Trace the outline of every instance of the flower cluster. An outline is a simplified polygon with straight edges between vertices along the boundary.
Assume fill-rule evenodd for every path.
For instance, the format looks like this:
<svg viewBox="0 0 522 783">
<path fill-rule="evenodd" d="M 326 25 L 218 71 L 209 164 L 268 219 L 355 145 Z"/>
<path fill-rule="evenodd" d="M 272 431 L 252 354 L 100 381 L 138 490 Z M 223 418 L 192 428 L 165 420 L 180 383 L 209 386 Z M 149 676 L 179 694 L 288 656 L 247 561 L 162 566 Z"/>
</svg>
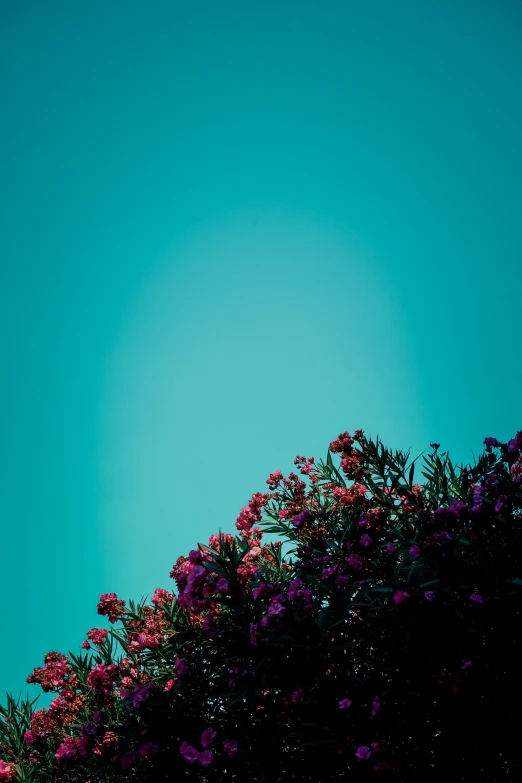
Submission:
<svg viewBox="0 0 522 783">
<path fill-rule="evenodd" d="M 34 709 L 37 700 L 20 703 L 8 696 L 7 707 L 0 707 L 0 780 L 38 783 L 124 781 L 139 783 L 176 779 L 209 783 L 237 780 L 330 783 L 348 776 L 356 783 L 375 777 L 399 783 L 454 777 L 465 782 L 520 780 L 518 704 L 522 697 L 520 616 L 522 608 L 522 431 L 506 442 L 486 437 L 484 452 L 473 465 L 456 467 L 435 442 L 421 464 L 424 483 L 414 481 L 417 463 L 356 431 L 344 432 L 332 441 L 325 461 L 298 455 L 294 463 L 299 473 L 272 472 L 267 479 L 269 493 L 255 493 L 236 519 L 236 535 L 220 532 L 176 561 L 170 573 L 176 589 L 157 588 L 149 603 L 120 600 L 114 592 L 102 595 L 97 609 L 112 627 L 90 629 L 77 654 L 48 653 L 27 680 L 56 695 L 48 708 Z"/>
</svg>

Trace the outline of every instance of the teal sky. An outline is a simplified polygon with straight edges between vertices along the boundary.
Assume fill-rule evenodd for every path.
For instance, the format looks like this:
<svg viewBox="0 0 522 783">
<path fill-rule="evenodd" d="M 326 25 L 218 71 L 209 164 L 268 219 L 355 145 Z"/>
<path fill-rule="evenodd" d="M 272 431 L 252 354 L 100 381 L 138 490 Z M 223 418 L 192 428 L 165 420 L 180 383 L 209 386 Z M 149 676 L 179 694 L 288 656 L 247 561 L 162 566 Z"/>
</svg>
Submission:
<svg viewBox="0 0 522 783">
<path fill-rule="evenodd" d="M 522 7 L 507 0 L 428 0 L 180 2 L 3 0 L 0 7 L 1 139 L 0 216 L 2 382 L 2 588 L 4 644 L 0 648 L 0 692 L 25 690 L 25 678 L 48 650 L 76 651 L 89 628 L 104 624 L 95 611 L 101 592 L 137 598 L 169 583 L 168 573 L 176 558 L 219 529 L 232 532 L 237 513 L 273 469 L 290 470 L 296 453 L 324 457 L 328 444 L 341 430 L 361 428 L 395 448 L 412 448 L 413 457 L 435 440 L 459 460 L 470 461 L 487 435 L 505 439 L 521 428 L 522 351 L 520 337 L 522 265 L 522 47 Z"/>
</svg>

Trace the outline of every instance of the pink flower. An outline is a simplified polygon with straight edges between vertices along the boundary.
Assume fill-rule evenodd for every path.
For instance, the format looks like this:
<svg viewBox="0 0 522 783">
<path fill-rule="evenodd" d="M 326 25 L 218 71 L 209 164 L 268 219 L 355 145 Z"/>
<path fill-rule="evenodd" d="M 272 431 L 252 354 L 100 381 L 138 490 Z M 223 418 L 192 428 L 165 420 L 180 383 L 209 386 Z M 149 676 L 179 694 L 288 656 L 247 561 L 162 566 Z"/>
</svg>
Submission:
<svg viewBox="0 0 522 783">
<path fill-rule="evenodd" d="M 79 748 L 80 740 L 71 736 L 67 736 L 54 755 L 59 762 L 70 759 L 77 755 Z"/>
<path fill-rule="evenodd" d="M 391 542 L 387 544 L 385 548 L 385 551 L 390 554 L 395 552 L 397 551 L 395 545 Z"/>
<path fill-rule="evenodd" d="M 85 640 L 81 643 L 81 648 L 84 649 L 90 649 L 90 646 L 89 641 Z"/>
<path fill-rule="evenodd" d="M 93 628 L 87 632 L 87 636 L 88 640 L 92 641 L 96 645 L 101 645 L 105 643 L 107 639 L 108 635 L 108 631 L 104 629 Z"/>
<path fill-rule="evenodd" d="M 36 739 L 35 734 L 32 730 L 27 730 L 24 735 L 24 739 L 27 745 L 32 746 L 35 740 Z"/>
<path fill-rule="evenodd" d="M 118 599 L 116 593 L 107 593 L 101 595 L 97 608 L 98 615 L 106 615 L 111 623 L 115 623 L 121 615 L 125 613 L 125 601 Z"/>
<path fill-rule="evenodd" d="M 211 750 L 204 750 L 199 753 L 198 760 L 201 766 L 208 766 L 214 761 L 214 756 Z"/>
<path fill-rule="evenodd" d="M 8 783 L 14 779 L 16 769 L 14 763 L 7 763 L 0 759 L 0 781 L 5 781 Z"/>
<path fill-rule="evenodd" d="M 201 737 L 201 745 L 205 748 L 212 744 L 216 736 L 215 730 L 209 727 L 203 731 Z"/>
<path fill-rule="evenodd" d="M 338 709 L 347 709 L 351 706 L 352 702 L 349 698 L 345 698 L 338 701 Z"/>
<path fill-rule="evenodd" d="M 170 606 L 173 598 L 173 594 L 162 588 L 156 588 L 153 596 L 150 602 L 158 606 Z"/>
<path fill-rule="evenodd" d="M 238 749 L 238 744 L 236 740 L 232 740 L 228 741 L 223 741 L 223 747 L 224 753 L 230 758 L 234 757 L 237 753 Z"/>
<path fill-rule="evenodd" d="M 175 680 L 173 679 L 169 679 L 166 683 L 164 687 L 164 690 L 168 692 L 169 691 L 170 691 L 173 686 L 175 682 Z"/>
<path fill-rule="evenodd" d="M 393 596 L 393 600 L 396 605 L 402 603 L 405 599 L 410 597 L 408 593 L 407 592 L 402 590 L 398 590 Z"/>
<path fill-rule="evenodd" d="M 283 474 L 279 471 L 274 471 L 269 477 L 266 481 L 271 491 L 275 490 L 280 482 L 283 478 Z"/>
<path fill-rule="evenodd" d="M 360 760 L 365 760 L 369 759 L 371 755 L 371 751 L 369 747 L 367 746 L 359 746 L 355 754 L 356 757 Z"/>
<path fill-rule="evenodd" d="M 145 648 L 154 649 L 161 643 L 157 636 L 151 635 L 143 632 L 138 635 L 137 648 L 139 651 L 143 651 Z"/>
</svg>

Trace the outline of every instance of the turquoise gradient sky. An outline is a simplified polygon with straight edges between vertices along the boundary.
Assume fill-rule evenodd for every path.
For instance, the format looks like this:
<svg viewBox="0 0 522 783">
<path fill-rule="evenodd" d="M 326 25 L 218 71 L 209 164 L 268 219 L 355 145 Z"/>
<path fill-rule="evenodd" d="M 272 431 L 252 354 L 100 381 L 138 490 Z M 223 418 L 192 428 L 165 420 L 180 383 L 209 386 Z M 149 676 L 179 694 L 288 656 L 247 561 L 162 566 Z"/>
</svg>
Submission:
<svg viewBox="0 0 522 783">
<path fill-rule="evenodd" d="M 411 447 L 415 455 L 436 439 L 458 459 L 470 461 L 486 435 L 506 439 L 521 427 L 522 109 L 522 7 L 507 0 L 421 0 L 211 2 L 3 0 L 0 8 L 1 146 L 0 210 L 2 382 L 2 567 L 3 643 L 0 647 L 0 692 L 25 690 L 25 678 L 47 650 L 76 651 L 88 628 L 102 624 L 95 607 L 102 591 L 137 598 L 169 583 L 168 573 L 176 558 L 220 528 L 232 532 L 236 514 L 273 469 L 290 470 L 295 454 L 324 456 L 330 440 L 343 430 L 361 428 L 399 449 Z"/>
</svg>

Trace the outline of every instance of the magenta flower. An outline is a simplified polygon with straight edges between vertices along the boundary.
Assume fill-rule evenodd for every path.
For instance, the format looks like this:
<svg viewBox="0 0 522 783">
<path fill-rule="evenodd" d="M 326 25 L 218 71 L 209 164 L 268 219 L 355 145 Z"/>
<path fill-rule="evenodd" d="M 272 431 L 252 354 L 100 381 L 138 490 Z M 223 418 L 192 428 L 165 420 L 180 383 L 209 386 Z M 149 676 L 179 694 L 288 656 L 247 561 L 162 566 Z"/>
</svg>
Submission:
<svg viewBox="0 0 522 783">
<path fill-rule="evenodd" d="M 216 731 L 210 727 L 208 727 L 202 732 L 201 739 L 201 745 L 205 748 L 212 744 L 216 736 Z"/>
<path fill-rule="evenodd" d="M 395 552 L 397 551 L 395 545 L 391 542 L 387 544 L 385 548 L 385 551 L 390 554 Z"/>
<path fill-rule="evenodd" d="M 198 760 L 201 766 L 208 766 L 214 761 L 214 756 L 211 750 L 204 750 L 199 753 Z"/>
<path fill-rule="evenodd" d="M 361 546 L 367 547 L 371 545 L 372 541 L 372 538 L 367 534 L 363 534 L 360 539 L 360 542 Z"/>
<path fill-rule="evenodd" d="M 365 760 L 369 759 L 371 755 L 371 751 L 369 747 L 367 746 L 359 746 L 355 754 L 356 757 L 360 760 Z"/>
<path fill-rule="evenodd" d="M 351 706 L 352 702 L 349 698 L 345 698 L 338 701 L 338 708 L 341 709 L 347 709 Z"/>
<path fill-rule="evenodd" d="M 371 715 L 374 716 L 379 712 L 380 708 L 380 697 L 376 696 L 374 700 L 373 699 Z"/>
<path fill-rule="evenodd" d="M 410 597 L 410 596 L 407 592 L 402 590 L 398 590 L 393 596 L 393 600 L 396 605 L 402 603 L 405 599 Z"/>
<path fill-rule="evenodd" d="M 469 597 L 469 600 L 475 603 L 482 604 L 483 604 L 483 599 L 481 595 L 477 592 L 473 592 Z"/>
<path fill-rule="evenodd" d="M 182 675 L 186 673 L 187 667 L 187 661 L 185 658 L 181 658 L 177 657 L 174 663 L 176 671 L 178 675 Z"/>
<path fill-rule="evenodd" d="M 413 545 L 409 550 L 409 554 L 412 559 L 418 559 L 418 558 L 420 554 L 420 549 L 418 545 Z"/>
<path fill-rule="evenodd" d="M 471 667 L 472 666 L 472 662 L 468 660 L 469 661 L 465 661 L 461 667 L 462 670 L 465 670 Z"/>
</svg>

